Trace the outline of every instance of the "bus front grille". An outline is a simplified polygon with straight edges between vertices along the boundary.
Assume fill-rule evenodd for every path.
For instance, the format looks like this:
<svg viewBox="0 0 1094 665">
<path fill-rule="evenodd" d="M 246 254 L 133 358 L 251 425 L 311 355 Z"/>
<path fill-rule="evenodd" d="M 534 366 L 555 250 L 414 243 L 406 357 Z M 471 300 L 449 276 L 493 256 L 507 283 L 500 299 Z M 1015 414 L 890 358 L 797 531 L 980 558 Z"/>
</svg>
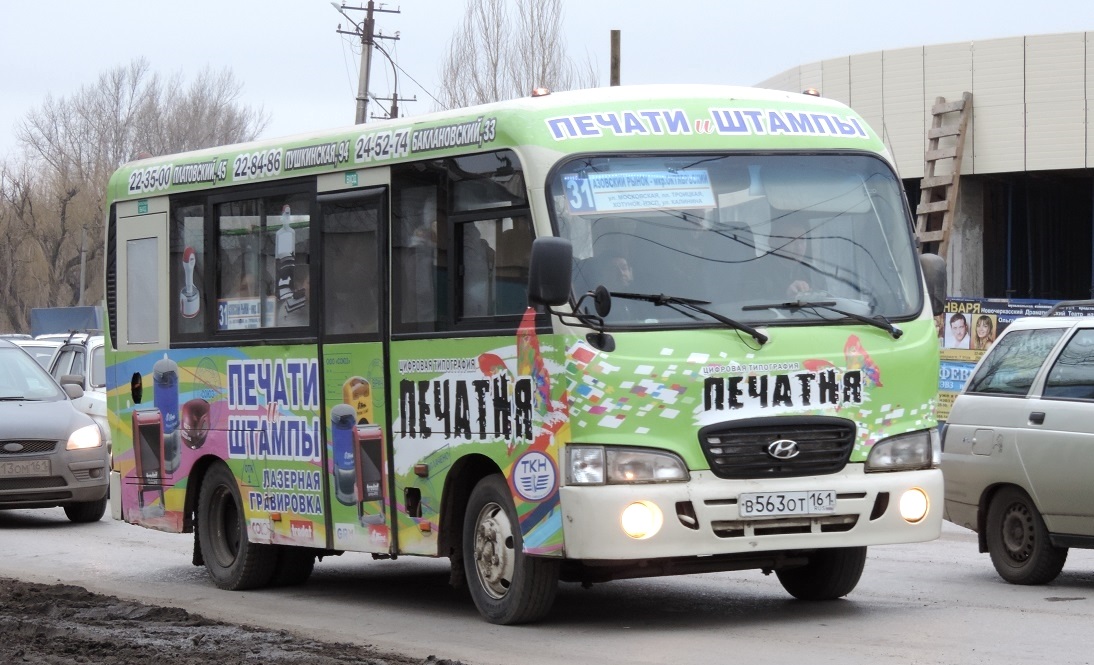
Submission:
<svg viewBox="0 0 1094 665">
<path fill-rule="evenodd" d="M 699 433 L 701 447 L 713 473 L 722 479 L 751 479 L 796 477 L 837 473 L 847 464 L 854 445 L 856 426 L 852 421 L 840 418 L 821 416 L 786 416 L 782 417 L 752 418 L 712 425 L 702 428 Z"/>
</svg>

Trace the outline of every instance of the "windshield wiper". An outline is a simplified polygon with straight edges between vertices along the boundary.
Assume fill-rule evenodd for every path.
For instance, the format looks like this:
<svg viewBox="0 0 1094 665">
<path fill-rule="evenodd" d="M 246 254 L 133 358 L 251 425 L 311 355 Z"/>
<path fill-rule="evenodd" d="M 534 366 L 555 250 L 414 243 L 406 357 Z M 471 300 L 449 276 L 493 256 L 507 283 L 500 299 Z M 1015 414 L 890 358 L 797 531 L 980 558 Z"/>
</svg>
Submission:
<svg viewBox="0 0 1094 665">
<path fill-rule="evenodd" d="M 734 320 L 702 306 L 710 304 L 710 301 L 700 300 L 662 294 L 647 294 L 620 292 L 611 292 L 611 296 L 632 300 L 649 302 L 657 306 L 667 306 L 678 311 L 682 308 L 704 314 L 734 329 L 747 333 L 762 345 L 768 341 L 769 337 L 751 326 Z"/>
<path fill-rule="evenodd" d="M 898 339 L 903 335 L 903 331 L 893 325 L 883 317 L 873 318 L 850 312 L 836 307 L 836 301 L 814 301 L 799 300 L 764 304 L 746 305 L 741 310 L 748 311 L 767 309 L 789 309 L 793 310 L 813 308 L 822 308 L 871 326 L 877 327 L 889 333 L 894 339 Z"/>
<path fill-rule="evenodd" d="M 24 396 L 20 395 L 0 395 L 0 401 L 29 401 Z"/>
</svg>

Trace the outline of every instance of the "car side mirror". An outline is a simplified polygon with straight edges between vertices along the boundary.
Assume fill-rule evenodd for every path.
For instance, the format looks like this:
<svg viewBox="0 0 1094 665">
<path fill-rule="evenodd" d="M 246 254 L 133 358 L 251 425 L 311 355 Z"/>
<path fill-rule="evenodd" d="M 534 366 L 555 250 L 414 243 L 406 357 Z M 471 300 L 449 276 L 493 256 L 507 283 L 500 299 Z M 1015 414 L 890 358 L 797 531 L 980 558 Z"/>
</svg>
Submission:
<svg viewBox="0 0 1094 665">
<path fill-rule="evenodd" d="M 84 395 L 84 390 L 78 383 L 62 383 L 62 388 L 69 398 L 73 400 L 82 398 Z"/>
<path fill-rule="evenodd" d="M 76 374 L 66 374 L 61 376 L 59 382 L 63 385 L 75 385 L 81 388 L 82 391 L 86 389 L 84 376 Z"/>
<path fill-rule="evenodd" d="M 554 237 L 536 238 L 533 242 L 529 268 L 528 300 L 530 304 L 542 304 L 550 307 L 562 305 L 569 301 L 571 288 L 572 246 L 568 239 Z"/>
<path fill-rule="evenodd" d="M 929 253 L 920 254 L 920 261 L 927 287 L 927 292 L 932 311 L 932 315 L 937 316 L 944 312 L 946 297 L 946 268 L 944 259 L 937 254 Z"/>
</svg>

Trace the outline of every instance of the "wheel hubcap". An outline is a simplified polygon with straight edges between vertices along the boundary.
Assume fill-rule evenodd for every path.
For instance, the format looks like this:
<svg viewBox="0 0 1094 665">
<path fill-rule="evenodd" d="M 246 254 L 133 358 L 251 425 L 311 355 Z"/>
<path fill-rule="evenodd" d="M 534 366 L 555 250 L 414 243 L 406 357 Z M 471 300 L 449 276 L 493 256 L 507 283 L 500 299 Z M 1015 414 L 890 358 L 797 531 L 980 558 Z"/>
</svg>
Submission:
<svg viewBox="0 0 1094 665">
<path fill-rule="evenodd" d="M 475 537 L 475 560 L 477 575 L 482 587 L 492 598 L 497 599 L 504 597 L 511 585 L 515 567 L 515 553 L 512 526 L 504 509 L 495 503 L 488 503 L 480 512 L 476 522 Z"/>
<path fill-rule="evenodd" d="M 1028 508 L 1021 504 L 1013 504 L 1007 510 L 1002 521 L 1002 538 L 1009 557 L 1017 562 L 1024 562 L 1029 559 L 1034 548 L 1034 533 L 1032 516 Z"/>
</svg>

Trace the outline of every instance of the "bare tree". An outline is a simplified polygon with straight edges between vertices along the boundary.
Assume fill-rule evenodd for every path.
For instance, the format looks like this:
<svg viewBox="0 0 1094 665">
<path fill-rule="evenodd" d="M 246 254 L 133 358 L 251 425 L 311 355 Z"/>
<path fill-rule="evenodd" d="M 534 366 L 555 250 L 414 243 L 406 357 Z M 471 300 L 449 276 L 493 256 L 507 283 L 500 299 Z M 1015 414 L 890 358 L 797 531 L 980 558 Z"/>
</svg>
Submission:
<svg viewBox="0 0 1094 665">
<path fill-rule="evenodd" d="M 102 73 L 94 84 L 82 87 L 69 98 L 47 96 L 39 107 L 28 113 L 15 133 L 23 149 L 18 161 L 0 165 L 0 234 L 11 240 L 0 248 L 0 327 L 27 330 L 30 308 L 100 302 L 103 296 L 102 271 L 105 190 L 112 172 L 141 152 L 162 154 L 251 140 L 263 130 L 269 119 L 262 111 L 239 105 L 241 85 L 228 70 L 201 72 L 188 87 L 178 74 L 163 83 L 143 58 Z M 82 260 L 86 277 L 85 292 L 80 292 Z"/>
<path fill-rule="evenodd" d="M 447 109 L 525 96 L 537 87 L 545 87 L 551 90 L 565 90 L 598 86 L 598 78 L 590 59 L 581 68 L 566 54 L 565 41 L 562 31 L 562 0 L 518 0 L 515 18 L 510 15 L 507 0 L 469 0 L 463 22 L 450 41 L 442 72 L 441 105 Z"/>
</svg>

